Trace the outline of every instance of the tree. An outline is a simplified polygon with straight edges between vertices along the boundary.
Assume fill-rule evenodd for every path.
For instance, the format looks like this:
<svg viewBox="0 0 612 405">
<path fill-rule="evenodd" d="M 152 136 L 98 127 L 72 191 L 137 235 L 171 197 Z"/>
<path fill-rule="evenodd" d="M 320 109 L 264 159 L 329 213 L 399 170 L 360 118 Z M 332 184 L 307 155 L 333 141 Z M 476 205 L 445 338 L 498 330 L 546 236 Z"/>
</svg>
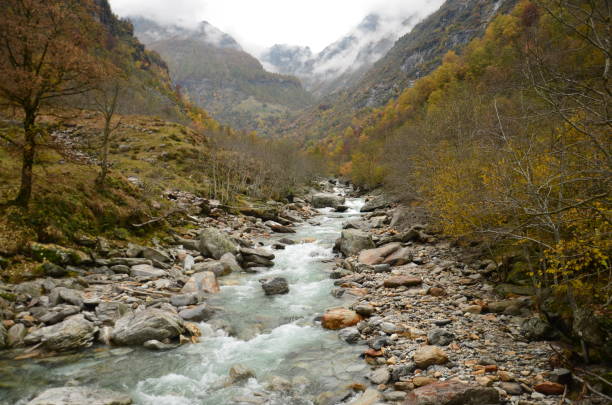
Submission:
<svg viewBox="0 0 612 405">
<path fill-rule="evenodd" d="M 12 139 L 6 139 L 12 144 L 20 149 L 22 154 L 21 184 L 14 203 L 27 208 L 32 193 L 33 171 L 38 140 L 45 133 L 37 125 L 37 119 L 42 107 L 59 98 L 83 93 L 91 89 L 99 76 L 100 64 L 92 51 L 96 46 L 100 25 L 94 20 L 95 12 L 93 3 L 89 0 L 1 0 L 0 5 L 2 12 L 0 16 L 0 101 L 22 111 L 23 142 Z"/>
<path fill-rule="evenodd" d="M 101 188 L 104 188 L 109 167 L 108 157 L 109 151 L 109 146 L 113 133 L 121 124 L 120 120 L 114 120 L 115 114 L 118 108 L 123 85 L 119 78 L 102 83 L 95 91 L 94 101 L 96 110 L 100 113 L 103 119 L 103 124 L 101 144 L 100 172 L 96 180 L 96 184 Z"/>
</svg>

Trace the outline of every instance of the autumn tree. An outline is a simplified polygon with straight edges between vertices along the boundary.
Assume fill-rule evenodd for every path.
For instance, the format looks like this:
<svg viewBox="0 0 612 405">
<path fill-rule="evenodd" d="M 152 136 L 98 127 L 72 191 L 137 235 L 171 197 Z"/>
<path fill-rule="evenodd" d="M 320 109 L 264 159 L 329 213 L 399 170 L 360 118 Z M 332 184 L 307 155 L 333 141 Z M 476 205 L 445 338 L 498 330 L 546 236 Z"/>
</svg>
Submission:
<svg viewBox="0 0 612 405">
<path fill-rule="evenodd" d="M 83 93 L 93 88 L 99 76 L 100 64 L 93 52 L 98 42 L 100 25 L 94 20 L 95 10 L 93 2 L 86 0 L 2 0 L 0 18 L 0 103 L 22 110 L 23 140 L 6 139 L 20 150 L 22 154 L 21 182 L 19 191 L 13 203 L 27 208 L 32 192 L 33 174 L 37 145 L 44 132 L 37 122 L 41 108 L 59 98 Z"/>
</svg>

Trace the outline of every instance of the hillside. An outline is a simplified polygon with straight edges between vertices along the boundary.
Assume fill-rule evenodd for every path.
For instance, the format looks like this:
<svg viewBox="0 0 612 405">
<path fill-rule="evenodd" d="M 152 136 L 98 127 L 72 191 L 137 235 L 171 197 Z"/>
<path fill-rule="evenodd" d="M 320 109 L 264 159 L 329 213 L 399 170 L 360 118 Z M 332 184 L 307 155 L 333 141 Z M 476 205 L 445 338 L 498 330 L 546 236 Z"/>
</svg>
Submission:
<svg viewBox="0 0 612 405">
<path fill-rule="evenodd" d="M 244 130 L 258 130 L 265 134 L 268 127 L 274 125 L 276 120 L 287 117 L 290 112 L 305 107 L 311 103 L 312 97 L 303 89 L 299 80 L 294 77 L 267 72 L 256 58 L 243 51 L 235 41 L 205 22 L 196 29 L 191 30 L 173 26 L 163 26 L 142 18 L 133 18 L 135 33 L 150 49 L 156 50 L 167 62 L 173 82 L 195 103 L 208 111 L 222 123 Z"/>
<path fill-rule="evenodd" d="M 316 140 L 328 134 L 343 130 L 348 126 L 355 115 L 359 116 L 368 109 L 378 107 L 400 94 L 402 90 L 412 85 L 414 81 L 430 72 L 440 64 L 444 54 L 451 50 L 458 51 L 473 38 L 483 34 L 488 24 L 496 14 L 509 11 L 517 0 L 501 0 L 494 2 L 483 0 L 448 0 L 435 12 L 416 25 L 410 32 L 398 39 L 385 56 L 374 64 L 356 84 L 320 100 L 318 106 L 308 109 L 296 119 L 287 123 L 279 129 L 279 133 L 307 140 Z"/>
</svg>

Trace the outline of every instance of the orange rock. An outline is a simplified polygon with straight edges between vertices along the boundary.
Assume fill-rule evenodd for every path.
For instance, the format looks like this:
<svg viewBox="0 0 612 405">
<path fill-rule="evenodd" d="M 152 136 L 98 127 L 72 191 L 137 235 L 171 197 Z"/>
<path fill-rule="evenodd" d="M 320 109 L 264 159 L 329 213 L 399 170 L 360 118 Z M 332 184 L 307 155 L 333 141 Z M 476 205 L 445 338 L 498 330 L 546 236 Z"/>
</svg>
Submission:
<svg viewBox="0 0 612 405">
<path fill-rule="evenodd" d="M 383 356 L 383 352 L 379 350 L 369 349 L 368 349 L 363 353 L 367 356 L 374 357 L 379 357 Z"/>
<path fill-rule="evenodd" d="M 428 290 L 428 294 L 432 296 L 437 297 L 444 296 L 446 293 L 444 289 L 437 287 L 432 287 Z"/>
<path fill-rule="evenodd" d="M 405 276 L 394 276 L 386 279 L 383 283 L 384 287 L 390 288 L 394 288 L 402 286 L 416 286 L 422 284 L 422 280 L 421 278 Z"/>
<path fill-rule="evenodd" d="M 400 248 L 401 244 L 398 242 L 394 243 L 391 243 L 378 248 L 362 250 L 359 255 L 358 262 L 368 265 L 374 265 L 382 263 L 385 258 Z"/>
<path fill-rule="evenodd" d="M 354 311 L 344 308 L 334 308 L 326 311 L 322 318 L 322 326 L 327 329 L 338 330 L 336 329 L 341 329 L 355 325 L 363 319 L 361 316 Z"/>
<path fill-rule="evenodd" d="M 535 391 L 547 395 L 562 395 L 565 391 L 565 387 L 564 385 L 548 381 L 543 382 L 534 386 Z"/>
<path fill-rule="evenodd" d="M 497 365 L 487 365 L 486 367 L 485 365 L 485 370 L 487 373 L 491 373 L 496 372 L 498 368 Z"/>
</svg>

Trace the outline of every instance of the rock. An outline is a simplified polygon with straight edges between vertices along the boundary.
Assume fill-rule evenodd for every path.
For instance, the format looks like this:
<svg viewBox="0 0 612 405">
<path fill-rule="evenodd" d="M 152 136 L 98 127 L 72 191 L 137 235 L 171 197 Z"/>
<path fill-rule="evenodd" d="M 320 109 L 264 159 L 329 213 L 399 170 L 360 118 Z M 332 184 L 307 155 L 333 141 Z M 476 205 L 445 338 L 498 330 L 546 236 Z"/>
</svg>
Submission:
<svg viewBox="0 0 612 405">
<path fill-rule="evenodd" d="M 65 268 L 56 264 L 50 262 L 46 262 L 42 264 L 41 268 L 46 276 L 57 278 L 60 278 L 65 276 L 69 273 L 68 272 Z"/>
<path fill-rule="evenodd" d="M 326 311 L 323 316 L 321 321 L 324 328 L 329 329 L 336 330 L 345 328 L 350 327 L 355 325 L 363 319 L 361 316 L 354 311 L 344 308 L 334 308 Z"/>
<path fill-rule="evenodd" d="M 192 270 L 197 273 L 202 272 L 210 272 L 214 273 L 216 277 L 220 277 L 231 274 L 230 268 L 226 266 L 219 261 L 207 261 L 205 262 L 197 263 L 193 265 Z"/>
<path fill-rule="evenodd" d="M 382 322 L 379 326 L 381 330 L 385 333 L 390 335 L 396 333 L 402 332 L 402 328 L 390 322 Z"/>
<path fill-rule="evenodd" d="M 413 256 L 411 249 L 407 247 L 404 247 L 397 250 L 388 256 L 384 259 L 383 263 L 392 266 L 398 266 L 406 264 L 412 262 Z"/>
<path fill-rule="evenodd" d="M 406 363 L 394 366 L 391 371 L 391 377 L 392 381 L 399 381 L 401 377 L 407 376 L 411 373 L 416 369 L 416 365 L 412 362 L 408 362 L 410 363 Z"/>
<path fill-rule="evenodd" d="M 446 295 L 445 289 L 437 287 L 432 287 L 428 290 L 428 294 L 435 297 L 440 297 Z"/>
<path fill-rule="evenodd" d="M 151 265 L 145 264 L 139 264 L 131 267 L 130 272 L 131 277 L 140 277 L 148 279 L 152 279 L 157 278 L 164 277 L 168 274 L 164 270 L 155 268 Z"/>
<path fill-rule="evenodd" d="M 33 258 L 41 262 L 45 262 L 45 261 L 59 265 L 65 265 L 69 264 L 76 265 L 90 263 L 91 259 L 87 254 L 81 251 L 52 244 L 44 244 L 31 241 L 28 247 L 30 253 Z"/>
<path fill-rule="evenodd" d="M 570 370 L 563 368 L 558 368 L 553 370 L 553 371 L 549 373 L 549 377 L 550 381 L 561 384 L 568 385 L 572 382 L 572 373 Z"/>
<path fill-rule="evenodd" d="M 422 284 L 422 279 L 417 277 L 403 276 L 393 276 L 384 280 L 383 285 L 388 288 L 395 288 L 403 286 L 409 287 L 412 286 L 416 286 Z"/>
<path fill-rule="evenodd" d="M 66 303 L 74 305 L 80 308 L 84 307 L 83 306 L 83 300 L 81 292 L 76 290 L 63 287 L 57 287 L 52 290 L 49 299 L 50 305 L 55 306 L 65 302 Z"/>
<path fill-rule="evenodd" d="M 233 253 L 227 252 L 219 260 L 221 264 L 225 267 L 225 271 L 228 272 L 241 272 L 242 268 L 239 264 L 237 260 L 235 255 Z"/>
<path fill-rule="evenodd" d="M 436 383 L 438 380 L 434 378 L 430 377 L 422 376 L 415 376 L 412 381 L 413 381 L 413 385 L 416 387 L 422 387 L 431 384 Z"/>
<path fill-rule="evenodd" d="M 379 264 L 372 266 L 372 268 L 375 273 L 383 273 L 390 272 L 391 270 L 391 266 L 388 264 Z"/>
<path fill-rule="evenodd" d="M 173 306 L 178 307 L 182 307 L 196 304 L 198 301 L 198 299 L 195 293 L 192 293 L 188 294 L 180 294 L 173 296 L 170 298 L 170 302 Z"/>
<path fill-rule="evenodd" d="M 349 208 L 348 206 L 344 205 L 337 205 L 339 206 L 335 207 L 335 212 L 337 212 L 341 213 L 346 212 Z"/>
<path fill-rule="evenodd" d="M 393 402 L 396 402 L 404 400 L 406 398 L 407 394 L 406 392 L 398 391 L 388 391 L 383 394 L 385 400 Z"/>
<path fill-rule="evenodd" d="M 20 323 L 16 323 L 16 324 L 10 327 L 6 335 L 6 345 L 9 347 L 22 347 L 24 343 L 24 339 L 27 334 L 26 326 Z"/>
<path fill-rule="evenodd" d="M 549 381 L 545 381 L 534 386 L 534 391 L 547 395 L 562 395 L 565 391 L 565 386 L 561 384 Z"/>
<path fill-rule="evenodd" d="M 431 345 L 445 346 L 450 344 L 455 338 L 454 334 L 444 329 L 434 329 L 427 334 L 428 342 Z"/>
<path fill-rule="evenodd" d="M 63 304 L 52 308 L 47 312 L 43 315 L 39 317 L 40 321 L 48 325 L 55 324 L 62 321 L 69 316 L 76 314 L 80 311 L 80 307 L 72 305 L 65 305 Z"/>
<path fill-rule="evenodd" d="M 207 257 L 211 257 L 218 261 L 225 253 L 231 253 L 235 255 L 239 252 L 238 245 L 228 236 L 226 234 L 215 228 L 206 228 L 200 232 L 199 239 L 199 246 L 198 246 L 200 253 Z"/>
<path fill-rule="evenodd" d="M 341 237 L 336 242 L 335 249 L 343 254 L 347 257 L 354 255 L 365 249 L 370 249 L 375 247 L 372 238 L 368 233 L 354 229 L 346 229 L 341 232 Z"/>
<path fill-rule="evenodd" d="M 235 383 L 247 380 L 250 378 L 255 378 L 254 372 L 245 366 L 240 364 L 236 364 L 230 368 L 229 375 L 231 382 Z"/>
<path fill-rule="evenodd" d="M 281 243 L 285 245 L 294 245 L 298 243 L 294 240 L 287 238 L 281 238 L 280 240 L 279 238 L 279 243 Z"/>
<path fill-rule="evenodd" d="M 368 265 L 372 265 L 381 264 L 385 258 L 396 251 L 401 248 L 401 244 L 397 242 L 393 243 L 387 244 L 378 248 L 362 250 L 359 254 L 358 262 Z"/>
<path fill-rule="evenodd" d="M 114 265 L 110 267 L 110 270 L 116 274 L 129 274 L 130 270 L 130 267 L 126 265 L 118 264 L 119 265 Z"/>
<path fill-rule="evenodd" d="M 369 388 L 355 399 L 348 404 L 351 405 L 375 405 L 382 400 L 382 396 L 380 392 L 373 388 Z"/>
<path fill-rule="evenodd" d="M 214 312 L 207 304 L 202 304 L 192 308 L 185 309 L 179 312 L 179 316 L 185 321 L 198 322 L 207 321 L 213 316 Z"/>
<path fill-rule="evenodd" d="M 556 333 L 550 324 L 543 320 L 537 317 L 533 317 L 525 320 L 521 325 L 521 332 L 525 338 L 531 341 L 544 340 L 548 340 L 556 338 Z"/>
<path fill-rule="evenodd" d="M 289 287 L 288 283 L 286 279 L 281 277 L 277 277 L 272 279 L 263 279 L 259 280 L 264 291 L 266 295 L 276 295 L 285 294 L 289 293 Z"/>
<path fill-rule="evenodd" d="M 281 224 L 277 222 L 273 221 L 269 220 L 271 221 L 267 221 L 263 224 L 268 227 L 273 231 L 279 233 L 294 233 L 297 232 L 293 229 L 287 226 Z"/>
<path fill-rule="evenodd" d="M 360 340 L 361 336 L 359 331 L 357 328 L 353 327 L 348 327 L 350 328 L 345 328 L 339 331 L 339 337 L 346 342 L 352 344 L 356 343 Z"/>
<path fill-rule="evenodd" d="M 220 290 L 220 288 L 214 273 L 205 271 L 205 272 L 196 273 L 188 280 L 181 290 L 182 294 L 203 292 L 208 293 L 218 293 Z"/>
<path fill-rule="evenodd" d="M 1 321 L 0 323 L 0 349 L 2 349 L 8 346 L 7 341 L 7 331 L 3 323 Z"/>
<path fill-rule="evenodd" d="M 159 249 L 148 247 L 143 247 L 141 253 L 144 258 L 154 261 L 157 261 L 163 263 L 169 263 L 174 260 L 165 252 Z"/>
<path fill-rule="evenodd" d="M 418 348 L 413 357 L 413 359 L 417 366 L 422 369 L 426 369 L 428 366 L 436 364 L 440 365 L 448 362 L 448 355 L 440 348 L 436 346 L 423 346 Z"/>
<path fill-rule="evenodd" d="M 345 198 L 334 194 L 328 193 L 319 193 L 313 195 L 311 199 L 311 203 L 314 208 L 323 208 L 330 207 L 336 209 L 340 206 L 345 203 Z"/>
<path fill-rule="evenodd" d="M 271 252 L 265 249 L 259 248 L 255 249 L 247 248 L 240 248 L 240 252 L 245 255 L 256 256 L 258 256 L 269 260 L 273 260 L 275 257 L 274 253 Z"/>
<path fill-rule="evenodd" d="M 113 342 L 119 345 L 140 345 L 149 340 L 158 340 L 162 341 L 169 338 L 174 338 L 180 335 L 184 330 L 183 321 L 176 313 L 153 308 L 149 308 L 142 311 L 134 313 L 129 313 L 116 321 L 112 337 Z"/>
<path fill-rule="evenodd" d="M 24 340 L 27 345 L 41 343 L 45 349 L 57 351 L 64 351 L 82 348 L 91 346 L 93 342 L 95 333 L 99 330 L 93 323 L 85 319 L 82 314 L 78 314 L 72 316 L 57 324 L 36 330 L 26 336 Z"/>
<path fill-rule="evenodd" d="M 382 367 L 377 369 L 368 376 L 368 378 L 372 383 L 377 385 L 381 384 L 385 384 L 390 380 L 391 376 L 390 372 L 389 371 L 386 367 Z"/>
<path fill-rule="evenodd" d="M 177 345 L 175 345 L 163 343 L 157 340 L 149 340 L 145 342 L 144 342 L 143 346 L 148 349 L 151 350 L 164 351 L 173 349 L 177 347 Z"/>
<path fill-rule="evenodd" d="M 28 405 L 118 405 L 128 405 L 132 404 L 132 399 L 128 395 L 105 389 L 97 389 L 86 387 L 59 387 L 46 390 L 26 404 Z"/>
<path fill-rule="evenodd" d="M 385 208 L 389 206 L 389 202 L 385 199 L 385 197 L 381 195 L 382 196 L 377 196 L 372 198 L 367 202 L 365 204 L 361 209 L 360 211 L 363 212 L 371 212 L 376 210 L 379 209 Z"/>
<path fill-rule="evenodd" d="M 246 262 L 246 267 L 271 267 L 275 265 L 272 261 L 260 256 L 252 255 L 243 255 L 244 262 Z"/>
<path fill-rule="evenodd" d="M 374 313 L 375 309 L 372 305 L 366 304 L 359 304 L 354 307 L 354 310 L 360 315 L 365 317 L 369 317 L 370 316 Z"/>
<path fill-rule="evenodd" d="M 414 390 L 407 395 L 404 405 L 491 405 L 500 403 L 499 393 L 495 388 L 470 385 L 455 381 L 445 381 L 443 382 L 437 382 Z"/>
<path fill-rule="evenodd" d="M 126 304 L 119 302 L 112 302 L 101 301 L 96 307 L 95 312 L 97 317 L 103 324 L 112 325 L 120 318 L 124 316 L 131 309 Z"/>
<path fill-rule="evenodd" d="M 520 384 L 511 382 L 503 382 L 501 383 L 500 383 L 499 387 L 503 390 L 509 395 L 513 395 L 514 396 L 518 395 L 522 395 L 523 391 L 523 390 Z"/>
</svg>

